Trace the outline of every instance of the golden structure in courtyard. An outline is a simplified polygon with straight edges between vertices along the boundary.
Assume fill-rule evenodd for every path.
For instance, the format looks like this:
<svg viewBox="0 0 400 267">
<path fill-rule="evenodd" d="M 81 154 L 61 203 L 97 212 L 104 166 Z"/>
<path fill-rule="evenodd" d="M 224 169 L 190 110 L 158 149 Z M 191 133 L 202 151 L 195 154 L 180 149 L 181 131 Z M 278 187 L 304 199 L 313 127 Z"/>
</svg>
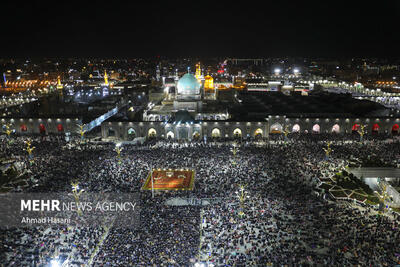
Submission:
<svg viewBox="0 0 400 267">
<path fill-rule="evenodd" d="M 80 204 L 79 199 L 80 195 L 84 192 L 84 189 L 79 189 L 79 182 L 75 181 L 77 182 L 71 182 L 72 188 L 72 192 L 74 196 L 75 200 L 75 202 L 78 208 L 77 211 L 78 215 L 81 215 L 82 213 L 81 208 L 80 210 L 79 205 L 80 207 L 79 202 Z"/>
<path fill-rule="evenodd" d="M 82 141 L 84 139 L 84 135 L 86 131 L 85 129 L 84 131 L 84 127 L 87 125 L 85 124 L 77 124 L 77 125 L 79 128 L 78 133 L 80 134 L 81 138 Z"/>
<path fill-rule="evenodd" d="M 245 187 L 244 185 L 240 185 L 239 187 L 239 191 L 236 192 L 236 194 L 240 202 L 240 207 L 239 216 L 243 216 L 244 214 L 244 204 L 245 200 L 249 198 L 247 191 L 246 192 Z"/>
<path fill-rule="evenodd" d="M 331 146 L 332 142 L 327 142 L 327 148 L 323 148 L 323 149 L 325 152 L 327 159 L 333 151 L 330 146 Z"/>
</svg>

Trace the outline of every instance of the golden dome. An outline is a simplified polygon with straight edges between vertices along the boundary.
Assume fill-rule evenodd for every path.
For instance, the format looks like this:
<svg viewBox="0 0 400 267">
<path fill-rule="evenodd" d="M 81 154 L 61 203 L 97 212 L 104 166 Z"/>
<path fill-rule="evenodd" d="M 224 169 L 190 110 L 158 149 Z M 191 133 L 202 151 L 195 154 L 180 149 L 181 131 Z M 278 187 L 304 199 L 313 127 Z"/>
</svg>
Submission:
<svg viewBox="0 0 400 267">
<path fill-rule="evenodd" d="M 206 90 L 213 89 L 214 89 L 213 78 L 210 76 L 208 75 L 204 77 L 205 80 L 204 87 Z"/>
</svg>

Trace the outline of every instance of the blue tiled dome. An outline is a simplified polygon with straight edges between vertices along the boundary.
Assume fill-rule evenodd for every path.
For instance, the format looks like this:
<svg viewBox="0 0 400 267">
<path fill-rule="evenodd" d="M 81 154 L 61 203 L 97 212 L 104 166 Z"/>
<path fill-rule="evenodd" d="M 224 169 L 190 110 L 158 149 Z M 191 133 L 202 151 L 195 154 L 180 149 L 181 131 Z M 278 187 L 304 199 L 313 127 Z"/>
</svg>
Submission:
<svg viewBox="0 0 400 267">
<path fill-rule="evenodd" d="M 200 94 L 200 88 L 201 86 L 194 75 L 187 73 L 178 81 L 177 86 L 178 90 L 178 94 Z"/>
</svg>

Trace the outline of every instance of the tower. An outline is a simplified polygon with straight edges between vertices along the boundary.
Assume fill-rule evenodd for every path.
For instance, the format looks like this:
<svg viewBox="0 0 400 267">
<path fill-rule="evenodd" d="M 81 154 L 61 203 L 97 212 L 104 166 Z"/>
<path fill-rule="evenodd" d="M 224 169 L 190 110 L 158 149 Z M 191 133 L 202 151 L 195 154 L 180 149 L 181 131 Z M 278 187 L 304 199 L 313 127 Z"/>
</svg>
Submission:
<svg viewBox="0 0 400 267">
<path fill-rule="evenodd" d="M 108 76 L 105 70 L 104 78 L 104 82 L 105 86 L 108 86 L 109 85 L 108 80 Z"/>
<path fill-rule="evenodd" d="M 159 81 L 161 76 L 160 69 L 160 64 L 157 65 L 156 74 L 156 80 Z"/>
<path fill-rule="evenodd" d="M 175 79 L 176 81 L 179 80 L 178 69 L 176 69 L 175 72 Z"/>
<path fill-rule="evenodd" d="M 201 72 L 200 63 L 196 64 L 196 69 L 195 76 L 199 83 L 201 84 L 201 75 L 202 77 Z"/>
<path fill-rule="evenodd" d="M 59 89 L 63 89 L 63 85 L 62 85 L 60 80 L 60 76 L 58 76 L 57 81 L 57 87 L 55 88 Z"/>
</svg>

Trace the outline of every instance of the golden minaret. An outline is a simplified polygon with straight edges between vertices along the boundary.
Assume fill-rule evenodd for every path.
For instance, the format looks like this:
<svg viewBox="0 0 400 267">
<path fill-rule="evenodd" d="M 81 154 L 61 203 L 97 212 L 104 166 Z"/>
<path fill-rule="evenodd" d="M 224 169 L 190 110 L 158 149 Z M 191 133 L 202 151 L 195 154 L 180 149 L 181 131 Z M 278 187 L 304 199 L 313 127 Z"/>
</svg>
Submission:
<svg viewBox="0 0 400 267">
<path fill-rule="evenodd" d="M 108 86 L 109 85 L 108 80 L 108 76 L 105 70 L 104 79 L 105 85 Z"/>
<path fill-rule="evenodd" d="M 200 63 L 196 64 L 196 71 L 195 76 L 199 83 L 201 84 L 201 75 L 202 77 L 201 72 Z"/>
<path fill-rule="evenodd" d="M 57 89 L 63 89 L 63 85 L 62 85 L 60 80 L 60 76 L 58 76 L 57 81 Z"/>
</svg>

